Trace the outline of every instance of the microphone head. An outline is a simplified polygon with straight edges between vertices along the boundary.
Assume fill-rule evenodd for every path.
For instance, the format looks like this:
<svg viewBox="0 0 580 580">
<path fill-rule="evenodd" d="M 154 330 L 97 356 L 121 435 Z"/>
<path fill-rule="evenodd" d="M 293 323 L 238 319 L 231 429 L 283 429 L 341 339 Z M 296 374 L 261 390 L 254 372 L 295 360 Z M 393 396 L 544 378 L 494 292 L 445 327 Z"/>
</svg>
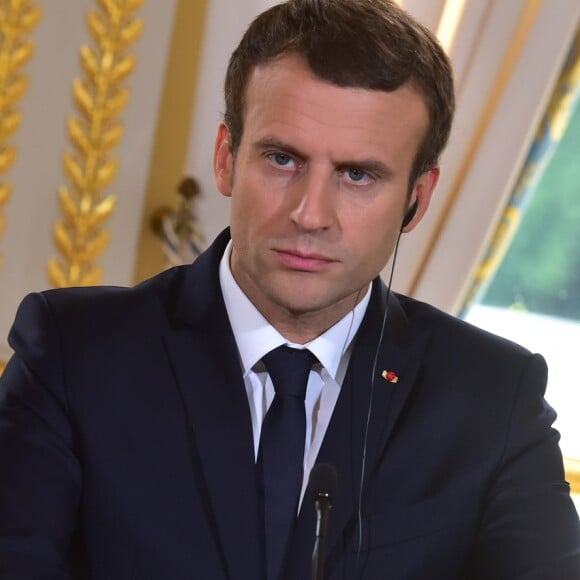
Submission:
<svg viewBox="0 0 580 580">
<path fill-rule="evenodd" d="M 313 501 L 325 498 L 332 506 L 338 490 L 338 476 L 335 468 L 331 465 L 327 463 L 319 463 L 314 466 L 310 474 L 308 488 Z"/>
</svg>

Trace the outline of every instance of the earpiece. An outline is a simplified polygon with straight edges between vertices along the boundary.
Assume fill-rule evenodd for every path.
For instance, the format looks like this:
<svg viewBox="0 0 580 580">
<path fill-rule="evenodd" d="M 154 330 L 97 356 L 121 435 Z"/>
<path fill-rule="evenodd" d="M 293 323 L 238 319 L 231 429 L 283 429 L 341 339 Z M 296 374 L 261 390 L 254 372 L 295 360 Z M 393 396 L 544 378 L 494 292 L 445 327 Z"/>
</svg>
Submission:
<svg viewBox="0 0 580 580">
<path fill-rule="evenodd" d="M 407 212 L 403 220 L 401 228 L 405 228 L 412 220 L 415 216 L 418 209 L 418 200 L 415 200 L 415 201 L 411 206 Z"/>
<path fill-rule="evenodd" d="M 389 311 L 390 298 L 395 266 L 397 259 L 402 230 L 405 226 L 405 222 L 411 221 L 417 210 L 417 202 L 416 200 L 405 216 L 404 221 L 396 241 L 391 261 L 390 273 L 387 286 L 387 300 L 385 305 L 383 318 L 374 356 L 370 380 L 370 392 L 362 455 L 362 462 L 358 494 L 358 544 L 356 560 L 356 568 L 358 568 L 362 550 L 363 529 L 362 522 L 362 496 L 366 473 L 367 453 L 367 446 L 369 435 L 369 431 L 372 414 L 372 404 L 374 395 L 375 381 L 377 374 L 377 366 L 380 349 L 384 338 Z"/>
</svg>

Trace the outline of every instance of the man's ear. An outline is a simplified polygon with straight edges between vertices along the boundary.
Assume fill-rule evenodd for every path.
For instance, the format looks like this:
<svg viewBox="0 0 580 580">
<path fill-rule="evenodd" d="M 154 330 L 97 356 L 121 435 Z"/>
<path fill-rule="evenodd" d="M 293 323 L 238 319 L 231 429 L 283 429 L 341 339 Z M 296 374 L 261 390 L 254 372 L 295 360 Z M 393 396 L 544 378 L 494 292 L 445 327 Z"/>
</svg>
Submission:
<svg viewBox="0 0 580 580">
<path fill-rule="evenodd" d="M 217 188 L 225 197 L 230 197 L 232 193 L 233 179 L 233 168 L 234 162 L 229 129 L 226 124 L 222 122 L 218 128 L 214 150 L 214 172 Z"/>
<path fill-rule="evenodd" d="M 410 218 L 400 230 L 405 233 L 412 231 L 421 220 L 427 211 L 430 203 L 433 192 L 438 181 L 440 171 L 437 166 L 420 175 L 415 182 L 410 198 L 410 202 L 406 210 L 405 216 L 416 203 L 416 209 L 411 219 Z"/>
</svg>

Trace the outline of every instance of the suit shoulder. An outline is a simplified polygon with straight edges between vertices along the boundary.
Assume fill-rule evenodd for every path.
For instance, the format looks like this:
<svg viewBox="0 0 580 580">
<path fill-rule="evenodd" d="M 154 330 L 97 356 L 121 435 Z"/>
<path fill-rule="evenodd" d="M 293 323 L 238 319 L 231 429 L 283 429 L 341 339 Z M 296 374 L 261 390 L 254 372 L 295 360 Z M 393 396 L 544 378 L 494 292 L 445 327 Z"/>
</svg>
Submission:
<svg viewBox="0 0 580 580">
<path fill-rule="evenodd" d="M 91 313 L 113 312 L 119 310 L 124 311 L 141 310 L 145 306 L 151 307 L 153 304 L 171 302 L 171 298 L 184 274 L 187 266 L 179 266 L 162 272 L 143 282 L 133 287 L 113 286 L 104 286 L 78 287 L 47 290 L 40 293 L 50 309 L 58 314 L 71 312 L 77 315 L 83 312 Z"/>
<path fill-rule="evenodd" d="M 11 333 L 12 341 L 22 331 L 35 329 L 40 334 L 43 328 L 52 327 L 58 332 L 62 332 L 69 336 L 104 333 L 113 330 L 117 336 L 125 331 L 134 333 L 146 328 L 159 327 L 172 317 L 172 311 L 175 307 L 175 296 L 187 267 L 180 266 L 163 272 L 134 287 L 107 286 L 79 287 L 48 290 L 27 295 L 20 304 Z"/>
<path fill-rule="evenodd" d="M 402 296 L 401 305 L 408 317 L 409 322 L 416 331 L 427 329 L 429 340 L 422 357 L 423 368 L 426 376 L 432 377 L 438 385 L 460 399 L 477 397 L 480 402 L 485 399 L 497 410 L 500 401 L 504 401 L 506 413 L 522 389 L 535 400 L 545 392 L 547 373 L 546 360 L 539 354 L 534 354 L 522 346 L 512 341 L 484 330 L 427 304 Z"/>
<path fill-rule="evenodd" d="M 476 326 L 424 302 L 402 295 L 397 295 L 400 303 L 408 318 L 412 323 L 422 326 L 428 326 L 433 333 L 435 342 L 453 345 L 454 348 L 461 348 L 461 345 L 471 350 L 478 349 L 482 355 L 487 354 L 491 356 L 503 354 L 527 358 L 531 354 L 528 349 L 504 337 L 492 333 Z"/>
</svg>

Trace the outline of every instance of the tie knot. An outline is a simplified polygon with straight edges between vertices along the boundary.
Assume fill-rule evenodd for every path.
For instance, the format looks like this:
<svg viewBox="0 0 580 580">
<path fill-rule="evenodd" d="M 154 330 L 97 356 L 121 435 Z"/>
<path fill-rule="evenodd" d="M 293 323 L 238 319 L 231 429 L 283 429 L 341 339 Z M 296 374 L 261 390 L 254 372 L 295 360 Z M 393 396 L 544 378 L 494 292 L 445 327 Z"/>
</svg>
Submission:
<svg viewBox="0 0 580 580">
<path fill-rule="evenodd" d="M 315 356 L 307 349 L 298 349 L 285 346 L 281 346 L 266 354 L 262 359 L 272 380 L 276 394 L 280 396 L 289 396 L 304 400 L 306 395 L 306 388 L 309 373 L 313 365 L 317 360 Z"/>
</svg>

